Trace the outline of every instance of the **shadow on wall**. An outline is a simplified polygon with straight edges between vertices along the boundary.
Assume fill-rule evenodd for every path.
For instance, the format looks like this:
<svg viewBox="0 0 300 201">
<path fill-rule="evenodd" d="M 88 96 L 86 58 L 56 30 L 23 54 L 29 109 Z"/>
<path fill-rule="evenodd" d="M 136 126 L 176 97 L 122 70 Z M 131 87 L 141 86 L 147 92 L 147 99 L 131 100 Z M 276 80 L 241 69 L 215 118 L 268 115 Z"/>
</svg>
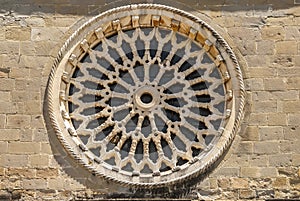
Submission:
<svg viewBox="0 0 300 201">
<path fill-rule="evenodd" d="M 111 8 L 128 4 L 145 3 L 154 3 L 168 5 L 187 11 L 200 10 L 221 11 L 226 12 L 249 11 L 266 11 L 282 9 L 287 9 L 296 6 L 300 6 L 300 1 L 296 0 L 222 0 L 177 0 L 177 2 L 169 0 L 127 0 L 125 4 L 123 0 L 114 1 L 106 0 L 56 0 L 52 1 L 44 0 L 0 0 L 0 16 L 8 12 L 13 12 L 21 15 L 46 14 L 59 14 L 66 15 L 64 14 L 77 15 L 93 15 Z"/>
</svg>

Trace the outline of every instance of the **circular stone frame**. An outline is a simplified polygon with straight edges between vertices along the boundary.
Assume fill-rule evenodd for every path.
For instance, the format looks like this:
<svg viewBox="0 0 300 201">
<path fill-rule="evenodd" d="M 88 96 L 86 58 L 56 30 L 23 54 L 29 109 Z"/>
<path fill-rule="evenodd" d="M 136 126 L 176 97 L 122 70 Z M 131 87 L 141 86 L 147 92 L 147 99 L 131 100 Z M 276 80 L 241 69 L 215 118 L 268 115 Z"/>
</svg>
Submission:
<svg viewBox="0 0 300 201">
<path fill-rule="evenodd" d="M 169 185 L 204 174 L 225 152 L 229 147 L 232 142 L 240 124 L 243 114 L 245 95 L 243 80 L 241 70 L 235 55 L 229 46 L 225 41 L 216 31 L 203 21 L 197 17 L 186 12 L 172 7 L 154 4 L 139 4 L 115 8 L 92 18 L 73 33 L 60 50 L 52 68 L 48 83 L 47 93 L 48 111 L 52 126 L 58 138 L 68 153 L 82 165 L 96 175 L 107 180 L 116 182 L 123 185 L 128 185 L 138 187 L 154 188 Z M 74 73 L 73 69 L 93 45 L 100 43 L 103 38 L 107 38 L 116 34 L 120 31 L 135 30 L 143 27 L 158 28 L 166 29 L 183 35 L 188 39 L 196 43 L 204 50 L 218 70 L 224 91 L 224 110 L 222 114 L 222 121 L 219 126 L 214 132 L 218 133 L 214 139 L 199 156 L 192 157 L 188 162 L 183 165 L 175 165 L 169 170 L 165 172 L 160 172 L 144 173 L 133 171 L 129 173 L 121 170 L 117 165 L 111 165 L 96 157 L 80 139 L 72 122 L 68 106 L 70 82 Z M 133 95 L 133 101 L 139 109 L 150 110 L 159 103 L 159 94 L 151 85 L 140 87 Z M 148 96 L 149 100 L 143 100 L 142 96 Z"/>
</svg>

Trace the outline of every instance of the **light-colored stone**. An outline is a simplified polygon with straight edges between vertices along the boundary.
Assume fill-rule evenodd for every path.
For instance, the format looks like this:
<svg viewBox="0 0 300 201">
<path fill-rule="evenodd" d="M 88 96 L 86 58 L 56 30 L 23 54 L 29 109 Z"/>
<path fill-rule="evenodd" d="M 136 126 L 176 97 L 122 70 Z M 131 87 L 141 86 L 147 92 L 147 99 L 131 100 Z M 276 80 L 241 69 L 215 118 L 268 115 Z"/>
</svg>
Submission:
<svg viewBox="0 0 300 201">
<path fill-rule="evenodd" d="M 30 123 L 31 119 L 30 115 L 8 115 L 7 118 L 7 128 L 25 128 L 30 126 Z"/>
<path fill-rule="evenodd" d="M 283 27 L 281 26 L 266 26 L 264 27 L 263 27 L 261 31 L 262 35 L 262 39 L 271 40 L 283 40 L 285 36 L 285 32 Z"/>
<path fill-rule="evenodd" d="M 252 155 L 254 156 L 250 156 L 249 161 L 249 166 L 258 167 L 267 167 L 269 163 L 268 161 L 268 157 L 265 155 Z"/>
<path fill-rule="evenodd" d="M 277 73 L 276 69 L 272 68 L 260 67 L 253 67 L 249 68 L 249 76 L 251 76 L 253 78 L 260 78 L 273 77 L 277 75 Z"/>
<path fill-rule="evenodd" d="M 281 42 L 277 42 L 275 45 L 276 52 L 279 54 L 294 55 L 295 55 L 299 52 L 298 51 L 297 43 L 296 43 L 293 41 L 279 41 Z"/>
<path fill-rule="evenodd" d="M 264 55 L 248 55 L 246 56 L 245 57 L 245 58 L 247 62 L 249 67 L 254 68 L 264 66 L 266 66 L 268 62 L 268 57 Z"/>
<path fill-rule="evenodd" d="M 6 115 L 4 114 L 0 114 L 0 129 L 2 129 L 5 127 L 6 121 Z M 0 130 L 0 137 L 1 135 L 2 130 Z"/>
<path fill-rule="evenodd" d="M 299 124 L 300 116 L 300 112 L 299 114 L 295 113 L 297 114 L 288 114 L 288 119 L 287 117 L 288 121 L 288 125 L 294 126 L 298 126 Z"/>
<path fill-rule="evenodd" d="M 34 41 L 50 41 L 48 40 L 54 41 L 58 41 L 59 38 L 63 35 L 66 30 L 66 28 L 61 28 L 39 27 L 35 27 L 37 28 L 32 28 L 31 33 L 31 40 Z"/>
<path fill-rule="evenodd" d="M 55 178 L 51 179 L 49 179 L 48 182 L 48 186 L 50 189 L 59 190 L 64 188 L 64 182 L 61 181 L 61 179 Z"/>
<path fill-rule="evenodd" d="M 24 168 L 24 167 L 28 166 L 28 155 L 24 155 L 18 154 L 19 155 L 11 154 L 2 154 L 1 158 L 2 160 L 1 164 L 3 168 L 4 167 L 20 167 Z"/>
<path fill-rule="evenodd" d="M 13 142 L 9 143 L 8 149 L 10 153 L 19 154 L 31 154 L 35 153 L 36 154 L 40 152 L 40 145 L 39 143 L 29 142 Z"/>
<path fill-rule="evenodd" d="M 252 199 L 256 197 L 256 193 L 255 190 L 250 190 L 252 189 L 244 190 L 245 189 L 239 191 L 239 197 L 242 199 Z"/>
<path fill-rule="evenodd" d="M 16 104 L 12 102 L 8 101 L 9 102 L 1 102 L 0 100 L 0 114 L 13 114 L 17 113 L 18 109 Z"/>
<path fill-rule="evenodd" d="M 300 111 L 300 101 L 285 101 L 283 104 L 283 110 L 286 112 L 295 113 L 299 111 Z"/>
<path fill-rule="evenodd" d="M 248 179 L 242 178 L 232 178 L 231 181 L 231 187 L 237 189 L 248 189 L 249 187 L 249 183 Z"/>
<path fill-rule="evenodd" d="M 271 154 L 278 153 L 279 151 L 279 142 L 275 141 L 265 141 L 263 142 L 254 142 L 254 153 L 261 154 Z"/>
<path fill-rule="evenodd" d="M 292 165 L 295 166 L 300 166 L 300 154 L 293 154 L 292 157 Z M 299 168 L 298 176 L 300 177 L 300 170 Z"/>
<path fill-rule="evenodd" d="M 220 176 L 229 177 L 235 177 L 239 176 L 240 169 L 235 167 L 223 167 L 225 168 L 220 168 L 215 174 Z"/>
<path fill-rule="evenodd" d="M 279 140 L 283 139 L 283 128 L 279 126 L 262 126 L 264 127 L 259 127 L 259 132 L 260 140 L 264 141 L 269 140 Z"/>
<path fill-rule="evenodd" d="M 30 155 L 29 158 L 29 162 L 31 166 L 32 167 L 36 167 L 34 168 L 40 167 L 38 168 L 43 167 L 48 167 L 49 165 L 49 156 L 47 155 L 43 155 L 37 154 L 39 155 Z"/>
<path fill-rule="evenodd" d="M 286 177 L 277 177 L 279 178 L 275 178 L 272 183 L 272 186 L 275 188 L 283 189 L 287 187 L 288 186 L 288 182 Z"/>
<path fill-rule="evenodd" d="M 1 102 L 11 102 L 11 92 L 5 91 L 0 91 Z"/>
<path fill-rule="evenodd" d="M 285 127 L 284 130 L 284 139 L 286 140 L 293 141 L 297 139 L 299 140 L 300 138 L 299 134 L 298 136 L 300 129 L 300 127 L 296 126 L 288 126 L 290 127 Z"/>
<path fill-rule="evenodd" d="M 47 141 L 47 143 L 41 143 L 41 154 L 52 154 L 52 150 L 50 145 Z"/>
<path fill-rule="evenodd" d="M 269 158 L 269 162 L 270 166 L 274 167 L 287 166 L 291 165 L 291 154 L 278 154 L 276 155 L 270 155 Z"/>
<path fill-rule="evenodd" d="M 38 168 L 36 171 L 36 177 L 45 178 L 57 178 L 59 175 L 59 173 L 57 169 L 51 168 Z M 62 183 L 61 180 L 60 182 Z"/>
<path fill-rule="evenodd" d="M 237 154 L 249 154 L 253 153 L 253 143 L 251 142 L 241 142 L 238 147 L 236 151 L 234 152 Z"/>
<path fill-rule="evenodd" d="M 287 100 L 298 100 L 299 98 L 299 91 L 294 90 L 290 90 L 288 91 L 275 91 L 270 93 L 273 95 L 274 95 L 274 99 L 278 99 L 277 100 L 279 99 L 284 101 Z"/>
<path fill-rule="evenodd" d="M 267 177 L 273 178 L 278 176 L 278 170 L 274 167 L 264 167 L 260 169 L 260 176 L 264 178 Z"/>
<path fill-rule="evenodd" d="M 236 153 L 237 154 L 234 154 L 230 157 L 224 162 L 223 167 L 230 167 L 228 168 L 238 166 L 248 167 L 249 165 L 249 157 L 248 155 Z"/>
<path fill-rule="evenodd" d="M 41 27 L 45 26 L 45 19 L 41 16 L 33 16 L 29 18 L 26 18 L 25 20 L 28 26 L 33 27 Z"/>
<path fill-rule="evenodd" d="M 300 153 L 300 145 L 299 147 L 300 140 L 296 139 L 295 139 L 291 141 L 281 141 L 280 144 L 280 149 L 282 153 Z"/>
<path fill-rule="evenodd" d="M 243 133 L 242 138 L 242 140 L 247 141 L 255 141 L 259 140 L 259 128 L 256 126 L 247 126 L 245 133 Z"/>
<path fill-rule="evenodd" d="M 34 178 L 36 174 L 36 170 L 32 168 L 8 168 L 7 173 L 8 176 L 10 177 L 27 178 Z"/>
<path fill-rule="evenodd" d="M 168 5 L 182 4 L 184 10 L 196 14 L 202 19 L 201 14 L 209 16 L 207 23 L 217 30 L 236 54 L 244 75 L 246 94 L 246 108 L 242 124 L 244 128 L 239 131 L 227 154 L 203 182 L 195 184 L 192 193 L 183 193 L 182 199 L 195 199 L 196 194 L 205 195 L 204 200 L 246 200 L 299 199 L 300 190 L 300 134 L 300 34 L 299 30 L 300 18 L 299 0 L 275 1 L 256 0 L 252 2 L 248 1 L 220 0 L 214 1 L 178 0 L 179 3 L 167 2 Z M 102 0 L 80 1 L 58 1 L 26 0 L 22 3 L 15 1 L 7 1 L 1 5 L 0 28 L 0 199 L 7 200 L 72 200 L 104 198 L 107 194 L 100 194 L 106 192 L 117 195 L 131 196 L 126 187 L 120 187 L 112 182 L 106 182 L 96 177 L 90 178 L 87 172 L 83 173 L 76 162 L 72 161 L 56 139 L 48 119 L 45 94 L 48 79 L 52 65 L 59 49 L 74 30 L 91 17 L 103 12 L 108 7 L 123 5 L 125 1 L 111 2 Z M 131 4 L 147 1 L 133 0 Z M 170 188 L 167 194 L 175 193 Z"/>
<path fill-rule="evenodd" d="M 246 79 L 245 82 L 245 87 L 247 90 L 256 91 L 262 91 L 264 90 L 263 79 L 259 78 L 253 79 L 255 78 L 249 78 L 251 79 Z"/>
<path fill-rule="evenodd" d="M 19 42 L 17 41 L 0 41 L 0 45 L 1 49 L 0 50 L 0 54 L 5 54 L 18 55 L 19 51 Z"/>
<path fill-rule="evenodd" d="M 281 67 L 283 68 L 279 68 L 277 69 L 279 77 L 299 77 L 300 73 L 300 68 L 296 67 Z M 292 78 L 287 78 L 287 80 L 291 79 Z M 288 82 L 290 81 L 286 81 Z M 297 80 L 296 81 L 297 83 Z"/>
<path fill-rule="evenodd" d="M 259 174 L 260 168 L 252 167 L 241 167 L 241 177 L 246 178 L 246 177 L 249 178 L 256 178 L 260 177 L 260 172 Z"/>
<path fill-rule="evenodd" d="M 267 78 L 265 79 L 264 80 L 264 89 L 268 91 L 282 91 L 286 89 L 286 83 L 285 79 L 279 78 Z"/>
<path fill-rule="evenodd" d="M 250 114 L 249 125 L 253 126 L 251 125 L 267 125 L 267 116 L 266 114 L 256 113 L 252 113 Z"/>
<path fill-rule="evenodd" d="M 220 178 L 222 179 L 218 179 L 218 186 L 223 189 L 225 189 L 230 188 L 231 184 L 230 183 L 230 179 L 228 178 Z"/>
<path fill-rule="evenodd" d="M 0 154 L 7 153 L 8 147 L 8 143 L 6 142 L 1 142 L 0 140 Z"/>
<path fill-rule="evenodd" d="M 29 102 L 25 102 L 25 110 L 26 114 L 30 114 L 31 115 L 36 114 L 34 115 L 40 114 L 42 113 L 42 109 L 40 101 L 27 101 Z"/>
<path fill-rule="evenodd" d="M 21 42 L 20 45 L 20 53 L 23 55 L 30 55 L 32 56 L 36 55 L 35 43 L 30 41 L 24 41 L 26 42 Z"/>
<path fill-rule="evenodd" d="M 20 140 L 20 137 L 21 133 L 19 129 L 0 129 L 0 141 L 15 141 Z"/>
<path fill-rule="evenodd" d="M 274 54 L 275 44 L 273 40 L 264 40 L 257 42 L 257 54 L 260 55 L 272 55 Z"/>
<path fill-rule="evenodd" d="M 44 179 L 24 179 L 23 182 L 23 187 L 24 189 L 33 190 L 46 189 L 47 187 L 47 181 Z"/>
<path fill-rule="evenodd" d="M 277 112 L 277 102 L 275 101 L 256 101 L 258 102 L 253 102 L 253 112 L 266 113 L 268 113 L 273 112 L 273 113 Z"/>
<path fill-rule="evenodd" d="M 26 41 L 30 40 L 30 34 L 31 30 L 30 27 L 26 27 L 12 26 L 8 26 L 6 29 L 5 36 L 6 40 L 15 41 Z"/>
<path fill-rule="evenodd" d="M 286 55 L 282 54 L 280 55 L 276 54 L 276 56 L 275 54 L 272 60 L 271 66 L 270 66 L 271 68 L 280 69 L 283 67 L 293 67 L 295 66 L 294 57 L 296 56 L 292 55 Z"/>
<path fill-rule="evenodd" d="M 12 79 L 1 78 L 0 81 L 0 91 L 11 91 L 13 90 L 15 85 L 15 81 Z"/>
</svg>

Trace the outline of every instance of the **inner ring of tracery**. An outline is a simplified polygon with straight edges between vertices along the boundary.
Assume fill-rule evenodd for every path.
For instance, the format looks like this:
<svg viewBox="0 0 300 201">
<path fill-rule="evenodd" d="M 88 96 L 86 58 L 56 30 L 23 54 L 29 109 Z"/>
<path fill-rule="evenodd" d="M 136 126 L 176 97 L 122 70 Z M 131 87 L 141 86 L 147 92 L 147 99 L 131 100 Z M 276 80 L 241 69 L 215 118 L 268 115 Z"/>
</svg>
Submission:
<svg viewBox="0 0 300 201">
<path fill-rule="evenodd" d="M 124 174 L 141 176 L 167 174 L 174 172 L 179 168 L 185 168 L 196 158 L 198 159 L 213 141 L 217 139 L 219 134 L 218 130 L 224 118 L 225 104 L 224 87 L 222 77 L 217 67 L 201 45 L 184 35 L 174 31 L 157 27 L 139 28 L 123 31 L 101 40 L 98 44 L 89 48 L 73 70 L 68 92 L 68 109 L 72 123 L 77 134 L 87 150 L 91 151 L 97 160 L 119 171 Z"/>
<path fill-rule="evenodd" d="M 90 19 L 73 33 L 61 48 L 54 62 L 47 88 L 47 107 L 51 124 L 59 140 L 71 156 L 94 175 L 124 185 L 158 187 L 174 184 L 207 172 L 222 156 L 233 140 L 243 115 L 245 96 L 242 74 L 237 60 L 231 49 L 221 36 L 202 20 L 186 12 L 167 6 L 152 4 L 138 4 L 116 8 L 100 14 Z"/>
</svg>

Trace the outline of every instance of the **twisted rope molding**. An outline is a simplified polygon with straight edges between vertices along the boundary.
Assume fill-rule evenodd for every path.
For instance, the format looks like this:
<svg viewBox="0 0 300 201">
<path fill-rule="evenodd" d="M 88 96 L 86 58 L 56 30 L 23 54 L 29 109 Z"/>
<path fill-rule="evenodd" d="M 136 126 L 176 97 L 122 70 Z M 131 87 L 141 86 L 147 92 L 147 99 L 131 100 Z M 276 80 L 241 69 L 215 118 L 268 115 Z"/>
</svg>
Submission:
<svg viewBox="0 0 300 201">
<path fill-rule="evenodd" d="M 97 15 L 86 22 L 69 37 L 60 50 L 53 64 L 49 78 L 47 92 L 48 112 L 52 126 L 58 138 L 70 155 L 83 166 L 96 175 L 104 178 L 109 181 L 113 181 L 125 186 L 143 187 L 152 188 L 161 187 L 167 185 L 171 185 L 177 182 L 181 182 L 186 179 L 190 179 L 206 172 L 224 153 L 229 147 L 232 142 L 239 127 L 243 114 L 245 102 L 245 91 L 242 74 L 238 61 L 232 50 L 225 40 L 211 27 L 203 21 L 197 17 L 184 11 L 172 7 L 155 4 L 136 4 L 116 8 Z M 162 10 L 174 13 L 193 21 L 209 30 L 217 40 L 217 43 L 225 49 L 234 65 L 236 74 L 236 78 L 238 82 L 238 87 L 239 93 L 238 97 L 234 93 L 234 98 L 238 99 L 238 106 L 233 124 L 233 127 L 229 135 L 223 144 L 209 161 L 194 171 L 180 177 L 166 181 L 162 181 L 155 183 L 137 183 L 129 181 L 121 181 L 111 176 L 95 170 L 95 168 L 83 161 L 83 159 L 75 153 L 72 147 L 66 140 L 58 122 L 57 117 L 55 114 L 57 110 L 57 105 L 54 105 L 54 93 L 57 93 L 57 88 L 54 88 L 57 69 L 65 55 L 74 45 L 78 43 L 87 32 L 86 29 L 90 31 L 94 29 L 98 22 L 108 16 L 121 12 L 131 11 L 141 9 L 149 9 Z"/>
</svg>

